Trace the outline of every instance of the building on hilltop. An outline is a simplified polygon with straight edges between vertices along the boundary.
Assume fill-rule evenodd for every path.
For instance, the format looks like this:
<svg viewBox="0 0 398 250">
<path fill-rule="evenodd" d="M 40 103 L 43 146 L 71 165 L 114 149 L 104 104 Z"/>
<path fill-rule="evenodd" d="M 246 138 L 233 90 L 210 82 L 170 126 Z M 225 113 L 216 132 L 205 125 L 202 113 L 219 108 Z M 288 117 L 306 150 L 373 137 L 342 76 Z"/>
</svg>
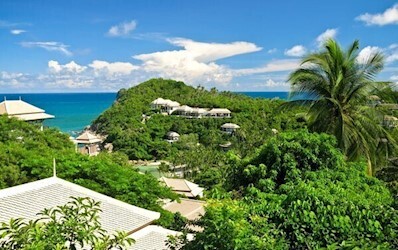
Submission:
<svg viewBox="0 0 398 250">
<path fill-rule="evenodd" d="M 42 123 L 44 120 L 54 118 L 54 116 L 49 114 L 45 113 L 45 110 L 39 108 L 23 101 L 21 99 L 17 100 L 4 100 L 4 101 L 0 103 L 0 115 L 6 115 L 9 117 L 14 117 L 20 120 L 37 123 L 41 123 L 41 131 L 43 128 Z"/>
<path fill-rule="evenodd" d="M 151 102 L 151 108 L 155 110 L 158 109 L 162 112 L 167 112 L 165 113 L 171 114 L 174 110 L 180 106 L 180 103 L 173 101 L 172 101 L 168 99 L 158 98 Z"/>
<path fill-rule="evenodd" d="M 64 180 L 55 176 L 48 178 L 0 190 L 0 223 L 4 222 L 8 222 L 13 218 L 23 218 L 29 220 L 39 219 L 37 214 L 43 210 L 66 204 L 70 199 L 70 197 L 87 197 L 100 202 L 101 210 L 99 217 L 102 227 L 109 233 L 113 233 L 117 231 L 124 231 L 137 241 L 127 249 L 133 250 L 154 249 L 167 249 L 166 242 L 168 235 L 176 235 L 182 233 L 162 228 L 158 226 L 149 226 L 160 217 L 160 213 L 141 208 L 115 199 L 83 187 Z"/>
</svg>

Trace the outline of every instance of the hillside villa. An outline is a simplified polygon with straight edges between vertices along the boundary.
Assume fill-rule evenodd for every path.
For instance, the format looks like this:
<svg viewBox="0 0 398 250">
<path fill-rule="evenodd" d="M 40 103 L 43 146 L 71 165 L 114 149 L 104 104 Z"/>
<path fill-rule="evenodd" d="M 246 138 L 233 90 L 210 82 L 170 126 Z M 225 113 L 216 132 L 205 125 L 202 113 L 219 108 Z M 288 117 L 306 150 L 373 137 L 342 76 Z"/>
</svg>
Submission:
<svg viewBox="0 0 398 250">
<path fill-rule="evenodd" d="M 189 118 L 200 118 L 204 117 L 219 118 L 231 118 L 231 111 L 225 108 L 214 108 L 210 110 L 205 108 L 197 107 L 192 107 L 185 105 L 180 105 L 180 103 L 168 99 L 158 98 L 151 102 L 151 108 L 154 110 L 159 110 L 163 113 L 170 115 L 175 115 L 184 117 Z"/>
</svg>

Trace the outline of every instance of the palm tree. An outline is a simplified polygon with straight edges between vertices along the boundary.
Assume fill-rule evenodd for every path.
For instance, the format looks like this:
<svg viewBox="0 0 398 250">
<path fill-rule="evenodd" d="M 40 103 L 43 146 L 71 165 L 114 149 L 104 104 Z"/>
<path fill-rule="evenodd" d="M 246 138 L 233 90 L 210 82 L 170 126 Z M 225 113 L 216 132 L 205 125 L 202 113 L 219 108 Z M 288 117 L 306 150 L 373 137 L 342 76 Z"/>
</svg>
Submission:
<svg viewBox="0 0 398 250">
<path fill-rule="evenodd" d="M 292 86 L 292 99 L 305 95 L 310 95 L 312 100 L 297 100 L 289 102 L 287 106 L 299 104 L 308 106 L 309 129 L 315 132 L 325 132 L 333 135 L 337 138 L 338 146 L 345 154 L 348 160 L 354 160 L 364 156 L 368 162 L 368 174 L 372 175 L 374 171 L 371 165 L 375 163 L 377 148 L 380 138 L 387 138 L 391 141 L 392 139 L 380 124 L 377 114 L 378 110 L 368 105 L 368 97 L 378 89 L 387 84 L 375 81 L 375 77 L 383 68 L 383 56 L 379 51 L 365 58 L 358 58 L 359 42 L 355 40 L 345 52 L 335 40 L 329 39 L 324 45 L 324 49 L 319 52 L 312 53 L 302 58 L 301 67 L 290 74 L 289 81 Z"/>
</svg>

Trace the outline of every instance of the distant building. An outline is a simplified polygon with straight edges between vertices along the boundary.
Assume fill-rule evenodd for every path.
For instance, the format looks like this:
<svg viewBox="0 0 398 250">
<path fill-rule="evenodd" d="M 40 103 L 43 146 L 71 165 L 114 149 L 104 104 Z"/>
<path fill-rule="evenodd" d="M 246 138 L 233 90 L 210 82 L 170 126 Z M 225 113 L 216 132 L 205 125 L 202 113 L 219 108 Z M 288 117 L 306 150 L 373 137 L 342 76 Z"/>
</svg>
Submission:
<svg viewBox="0 0 398 250">
<path fill-rule="evenodd" d="M 0 103 L 0 115 L 6 115 L 9 117 L 14 117 L 20 120 L 31 122 L 42 123 L 44 120 L 53 118 L 55 117 L 44 112 L 46 111 L 23 101 L 21 99 L 19 100 L 4 100 L 4 101 Z M 40 129 L 43 129 L 42 125 Z"/>
<path fill-rule="evenodd" d="M 101 202 L 101 211 L 99 215 L 99 219 L 104 229 L 109 233 L 113 233 L 117 231 L 121 231 L 125 232 L 136 241 L 133 245 L 127 248 L 132 250 L 155 249 L 167 249 L 166 242 L 168 235 L 177 235 L 182 233 L 163 228 L 159 226 L 152 226 L 151 224 L 161 217 L 159 213 L 138 207 L 115 199 L 83 187 L 64 180 L 54 176 L 49 178 L 0 190 L 0 223 L 5 222 L 9 222 L 11 218 L 23 218 L 29 220 L 33 220 L 38 218 L 38 213 L 43 210 L 66 204 L 70 199 L 70 197 L 88 197 L 96 201 Z"/>
<path fill-rule="evenodd" d="M 204 188 L 203 188 L 196 184 L 187 180 L 183 179 L 161 177 L 160 180 L 165 183 L 166 186 L 171 188 L 176 193 L 184 195 L 189 198 L 202 197 L 203 195 Z"/>
<path fill-rule="evenodd" d="M 170 99 L 156 98 L 151 104 L 151 108 L 154 109 L 158 109 L 162 111 L 160 112 L 166 112 L 169 114 L 171 114 L 174 110 L 180 106 L 180 103 L 174 101 L 168 100 Z"/>
<path fill-rule="evenodd" d="M 383 121 L 383 125 L 388 128 L 394 128 L 398 126 L 398 118 L 393 116 L 391 116 L 385 115 Z"/>
<path fill-rule="evenodd" d="M 151 109 L 155 110 L 159 110 L 165 114 L 171 114 L 181 116 L 188 118 L 200 118 L 204 117 L 219 118 L 231 118 L 231 111 L 225 108 L 214 108 L 209 111 L 208 109 L 199 107 L 192 107 L 185 105 L 180 106 L 180 103 L 168 99 L 158 98 L 151 102 Z"/>
<path fill-rule="evenodd" d="M 226 123 L 221 126 L 221 129 L 223 132 L 230 133 L 230 134 L 234 132 L 238 129 L 240 128 L 240 126 L 236 124 L 232 123 Z"/>
<path fill-rule="evenodd" d="M 80 153 L 87 154 L 91 156 L 96 155 L 100 152 L 100 145 L 102 142 L 102 140 L 96 136 L 87 131 L 83 133 L 74 140 L 73 140 L 76 145 L 77 149 Z"/>
<path fill-rule="evenodd" d="M 231 116 L 231 111 L 229 109 L 221 108 L 214 108 L 209 111 L 208 111 L 207 115 L 211 117 L 220 118 L 230 118 Z"/>
<path fill-rule="evenodd" d="M 172 131 L 169 131 L 166 136 L 167 136 L 167 141 L 173 143 L 171 142 L 175 142 L 179 140 L 180 139 L 180 135 L 176 132 Z"/>
</svg>

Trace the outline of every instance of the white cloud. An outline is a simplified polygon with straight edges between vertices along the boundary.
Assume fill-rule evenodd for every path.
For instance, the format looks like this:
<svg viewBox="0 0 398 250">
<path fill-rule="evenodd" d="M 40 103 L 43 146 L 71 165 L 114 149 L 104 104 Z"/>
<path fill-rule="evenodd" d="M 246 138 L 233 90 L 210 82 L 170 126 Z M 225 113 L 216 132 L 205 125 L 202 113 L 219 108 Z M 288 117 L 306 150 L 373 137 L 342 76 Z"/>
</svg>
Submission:
<svg viewBox="0 0 398 250">
<path fill-rule="evenodd" d="M 73 61 L 64 65 L 60 65 L 57 61 L 55 61 L 52 60 L 48 62 L 48 65 L 50 72 L 55 73 L 65 72 L 74 73 L 80 73 L 87 69 L 87 67 L 86 66 L 82 66 L 77 64 Z"/>
<path fill-rule="evenodd" d="M 133 31 L 136 29 L 137 23 L 135 20 L 133 20 L 129 22 L 124 22 L 117 25 L 113 26 L 108 30 L 107 35 L 115 37 L 122 36 L 127 36 Z"/>
<path fill-rule="evenodd" d="M 286 49 L 284 54 L 288 56 L 296 57 L 300 57 L 304 55 L 307 51 L 305 47 L 301 45 L 296 45 L 291 48 L 287 50 Z"/>
<path fill-rule="evenodd" d="M 376 14 L 372 14 L 366 13 L 361 15 L 356 18 L 356 20 L 365 22 L 367 26 L 368 25 L 377 25 L 382 26 L 390 24 L 398 24 L 398 4 L 396 4 L 392 7 L 387 9 L 382 13 Z"/>
<path fill-rule="evenodd" d="M 127 75 L 131 73 L 134 70 L 138 69 L 139 67 L 127 62 L 116 62 L 110 63 L 105 61 L 95 60 L 89 65 L 97 75 L 103 73 L 113 75 Z"/>
<path fill-rule="evenodd" d="M 269 49 L 267 52 L 268 54 L 272 54 L 277 52 L 278 51 L 277 48 L 271 48 L 273 49 Z"/>
<path fill-rule="evenodd" d="M 261 48 L 252 43 L 244 42 L 222 43 L 209 43 L 197 42 L 192 40 L 180 38 L 168 39 L 171 44 L 184 48 L 180 50 L 164 51 L 146 54 L 136 55 L 132 57 L 142 61 L 143 71 L 155 73 L 160 77 L 171 78 L 185 81 L 190 84 L 211 82 L 220 83 L 228 83 L 233 77 L 232 72 L 228 67 L 215 63 L 217 60 L 241 54 L 244 54 L 261 50 Z"/>
<path fill-rule="evenodd" d="M 296 69 L 300 66 L 300 64 L 299 60 L 293 59 L 286 59 L 284 60 L 276 60 L 269 63 L 261 67 L 245 69 L 234 70 L 234 72 L 238 75 L 248 75 L 261 73 L 278 72 L 288 71 Z"/>
<path fill-rule="evenodd" d="M 20 42 L 21 46 L 28 48 L 32 48 L 37 47 L 42 48 L 48 51 L 55 51 L 60 52 L 68 56 L 72 56 L 72 52 L 71 52 L 67 49 L 69 46 L 59 42 Z"/>
<path fill-rule="evenodd" d="M 376 46 L 368 46 L 364 48 L 359 52 L 359 53 L 356 59 L 357 59 L 357 62 L 362 64 L 366 63 L 371 56 L 378 52 L 381 52 L 382 50 L 382 49 Z"/>
<path fill-rule="evenodd" d="M 398 81 L 398 75 L 394 75 L 390 77 L 390 80 L 394 81 Z"/>
<path fill-rule="evenodd" d="M 328 39 L 332 39 L 336 37 L 338 30 L 337 28 L 332 28 L 334 29 L 328 29 L 317 37 L 316 40 L 318 47 L 324 46 L 323 45 Z"/>
<path fill-rule="evenodd" d="M 12 29 L 14 30 L 10 30 L 10 33 L 14 35 L 19 35 L 26 32 L 26 30 L 18 29 Z"/>
</svg>

